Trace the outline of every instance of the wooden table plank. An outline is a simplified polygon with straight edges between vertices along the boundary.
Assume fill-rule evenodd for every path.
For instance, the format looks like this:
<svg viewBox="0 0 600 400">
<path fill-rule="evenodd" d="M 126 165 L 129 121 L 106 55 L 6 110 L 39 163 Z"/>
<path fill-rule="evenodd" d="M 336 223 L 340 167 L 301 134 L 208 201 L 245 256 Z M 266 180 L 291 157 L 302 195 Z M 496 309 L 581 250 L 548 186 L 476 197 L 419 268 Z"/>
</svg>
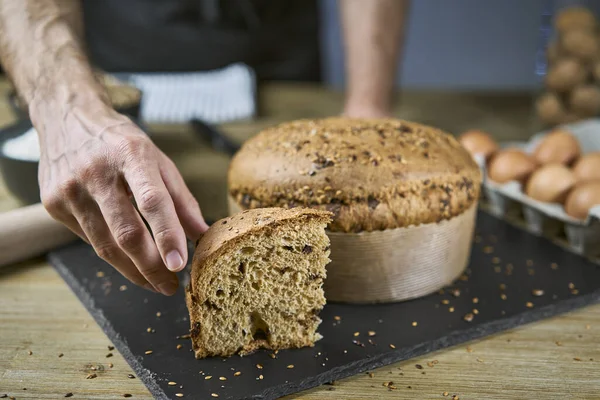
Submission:
<svg viewBox="0 0 600 400">
<path fill-rule="evenodd" d="M 600 304 L 570 314 L 554 318 L 480 340 L 375 370 L 372 376 L 364 374 L 288 397 L 306 399 L 388 399 L 441 398 L 444 391 L 464 399 L 499 399 L 600 398 Z M 109 340 L 61 279 L 47 263 L 39 259 L 0 269 L 0 395 L 6 393 L 17 398 L 57 399 L 72 391 L 74 399 L 120 399 L 127 392 L 137 399 L 151 399 L 150 395 L 139 380 L 127 378 L 132 371 L 117 351 L 107 359 Z M 402 94 L 397 115 L 438 126 L 455 133 L 475 126 L 488 130 L 501 140 L 525 138 L 535 130 L 531 118 L 531 102 L 528 96 L 509 94 L 408 93 Z M 199 142 L 187 128 L 174 126 L 154 126 L 151 135 L 159 146 L 174 159 L 201 205 L 206 216 L 214 219 L 225 215 L 225 181 L 228 157 L 214 152 Z M 281 84 L 266 86 L 261 97 L 261 108 L 266 114 L 257 120 L 227 124 L 224 128 L 235 140 L 244 140 L 265 126 L 289 119 L 330 115 L 340 111 L 342 96 L 337 93 L 306 85 Z M 19 205 L 0 183 L 0 210 L 8 210 Z M 0 123 L 8 123 L 12 117 L 5 102 L 0 100 Z M 391 390 L 381 385 L 391 381 L 397 389 Z M 6 82 L 0 82 L 0 94 L 6 90 Z M 84 379 L 91 373 L 97 373 L 96 379 Z M 432 368 L 426 365 L 433 360 L 439 361 Z M 416 369 L 415 364 L 423 365 L 424 369 Z M 183 398 L 196 398 L 190 393 Z"/>
</svg>

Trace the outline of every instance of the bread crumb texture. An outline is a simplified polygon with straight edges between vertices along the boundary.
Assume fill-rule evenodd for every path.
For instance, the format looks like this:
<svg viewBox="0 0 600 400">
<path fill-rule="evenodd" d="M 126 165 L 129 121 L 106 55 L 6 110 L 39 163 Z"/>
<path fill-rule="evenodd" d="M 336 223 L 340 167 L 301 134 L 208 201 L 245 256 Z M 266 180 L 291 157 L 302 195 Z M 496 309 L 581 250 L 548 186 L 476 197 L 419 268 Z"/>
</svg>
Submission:
<svg viewBox="0 0 600 400">
<path fill-rule="evenodd" d="M 191 337 L 196 357 L 244 355 L 260 348 L 279 349 L 312 346 L 320 337 L 316 330 L 321 321 L 318 315 L 325 304 L 323 281 L 327 275 L 325 267 L 329 260 L 329 240 L 324 230 L 331 219 L 331 212 L 296 207 L 292 209 L 270 208 L 248 210 L 217 222 L 199 240 L 192 264 L 190 285 L 186 288 L 186 299 L 190 315 Z"/>
<path fill-rule="evenodd" d="M 466 211 L 479 197 L 481 174 L 477 164 L 453 136 L 433 127 L 396 119 L 359 119 L 329 118 L 318 120 L 301 120 L 282 124 L 265 130 L 246 142 L 232 160 L 228 176 L 230 196 L 244 209 L 267 207 L 291 208 L 301 206 L 331 211 L 335 219 L 329 227 L 330 231 L 353 232 L 381 230 L 437 222 L 454 217 Z"/>
</svg>

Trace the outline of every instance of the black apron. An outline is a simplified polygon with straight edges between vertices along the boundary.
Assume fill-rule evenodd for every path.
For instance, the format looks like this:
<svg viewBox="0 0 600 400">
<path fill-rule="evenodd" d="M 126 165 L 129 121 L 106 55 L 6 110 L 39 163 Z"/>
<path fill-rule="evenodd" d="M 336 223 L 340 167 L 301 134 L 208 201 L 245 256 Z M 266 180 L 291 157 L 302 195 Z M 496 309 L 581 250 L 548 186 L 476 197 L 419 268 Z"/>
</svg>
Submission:
<svg viewBox="0 0 600 400">
<path fill-rule="evenodd" d="M 235 62 L 244 62 L 254 68 L 259 79 L 276 80 L 319 80 L 318 8 L 316 0 L 82 0 L 88 50 L 93 64 L 109 72 L 120 72 L 199 71 L 220 68 Z"/>
</svg>

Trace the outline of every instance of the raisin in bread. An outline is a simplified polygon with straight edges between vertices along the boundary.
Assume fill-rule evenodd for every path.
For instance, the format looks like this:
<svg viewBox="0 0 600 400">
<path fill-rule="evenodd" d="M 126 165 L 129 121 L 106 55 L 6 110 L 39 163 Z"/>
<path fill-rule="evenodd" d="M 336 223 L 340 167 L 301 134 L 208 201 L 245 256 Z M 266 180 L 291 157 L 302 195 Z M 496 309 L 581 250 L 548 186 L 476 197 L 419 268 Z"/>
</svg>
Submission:
<svg viewBox="0 0 600 400">
<path fill-rule="evenodd" d="M 296 208 L 292 209 L 266 208 L 245 211 L 215 223 L 198 242 L 191 269 L 191 281 L 186 290 L 186 300 L 190 315 L 191 337 L 196 357 L 242 355 L 260 348 L 277 349 L 311 346 L 320 337 L 316 330 L 321 321 L 318 315 L 325 303 L 324 293 L 322 287 L 326 273 L 325 266 L 329 261 L 329 240 L 324 230 L 330 221 L 330 213 L 312 209 Z"/>
</svg>

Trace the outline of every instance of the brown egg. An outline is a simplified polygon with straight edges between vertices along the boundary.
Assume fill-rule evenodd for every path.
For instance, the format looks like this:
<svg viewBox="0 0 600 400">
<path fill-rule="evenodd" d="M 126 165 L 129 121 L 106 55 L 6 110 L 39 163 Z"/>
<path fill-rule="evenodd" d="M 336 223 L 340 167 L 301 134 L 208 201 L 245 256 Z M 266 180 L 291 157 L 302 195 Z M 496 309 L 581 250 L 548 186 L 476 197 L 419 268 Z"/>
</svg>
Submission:
<svg viewBox="0 0 600 400">
<path fill-rule="evenodd" d="M 566 113 L 563 105 L 558 96 L 553 93 L 548 92 L 541 95 L 536 102 L 536 109 L 539 119 L 547 126 L 553 126 L 562 123 L 566 117 Z"/>
<path fill-rule="evenodd" d="M 600 89 L 595 85 L 584 85 L 576 88 L 571 92 L 569 99 L 570 106 L 577 115 L 584 117 L 592 117 L 598 115 L 600 112 Z"/>
<path fill-rule="evenodd" d="M 579 182 L 594 180 L 600 180 L 600 152 L 592 152 L 581 156 L 576 162 L 573 167 L 573 172 L 578 183 Z"/>
<path fill-rule="evenodd" d="M 506 149 L 498 152 L 489 162 L 488 171 L 489 178 L 493 181 L 499 183 L 504 183 L 515 180 L 524 183 L 531 173 L 536 169 L 537 165 L 534 159 L 529 155 L 518 149 Z"/>
<path fill-rule="evenodd" d="M 481 154 L 487 159 L 498 150 L 498 145 L 490 135 L 480 130 L 469 130 L 460 135 L 458 139 L 465 149 L 473 156 L 477 154 Z"/>
<path fill-rule="evenodd" d="M 587 217 L 590 209 L 594 206 L 600 204 L 600 181 L 590 181 L 577 184 L 567 197 L 564 208 L 566 213 L 570 216 L 584 221 Z"/>
<path fill-rule="evenodd" d="M 565 32 L 572 29 L 582 29 L 595 30 L 597 22 L 595 15 L 591 11 L 586 8 L 578 6 L 573 6 L 560 10 L 557 14 L 554 23 L 556 29 L 560 32 Z"/>
<path fill-rule="evenodd" d="M 530 177 L 527 183 L 525 192 L 530 197 L 539 201 L 553 203 L 563 203 L 569 191 L 576 184 L 576 179 L 572 171 L 567 167 L 562 164 L 548 164 L 536 170 Z"/>
<path fill-rule="evenodd" d="M 545 79 L 546 86 L 551 90 L 559 92 L 567 92 L 579 85 L 584 83 L 588 76 L 586 70 L 579 62 L 572 58 L 565 58 L 558 61 L 550 67 Z"/>
<path fill-rule="evenodd" d="M 555 130 L 543 138 L 537 146 L 533 154 L 534 159 L 540 164 L 559 163 L 569 165 L 580 155 L 580 147 L 576 138 L 569 132 L 562 130 Z"/>
<path fill-rule="evenodd" d="M 583 60 L 589 61 L 590 60 L 596 59 L 600 48 L 597 38 L 593 31 L 582 29 L 576 29 L 565 32 L 561 41 L 562 48 L 566 53 Z"/>
</svg>

